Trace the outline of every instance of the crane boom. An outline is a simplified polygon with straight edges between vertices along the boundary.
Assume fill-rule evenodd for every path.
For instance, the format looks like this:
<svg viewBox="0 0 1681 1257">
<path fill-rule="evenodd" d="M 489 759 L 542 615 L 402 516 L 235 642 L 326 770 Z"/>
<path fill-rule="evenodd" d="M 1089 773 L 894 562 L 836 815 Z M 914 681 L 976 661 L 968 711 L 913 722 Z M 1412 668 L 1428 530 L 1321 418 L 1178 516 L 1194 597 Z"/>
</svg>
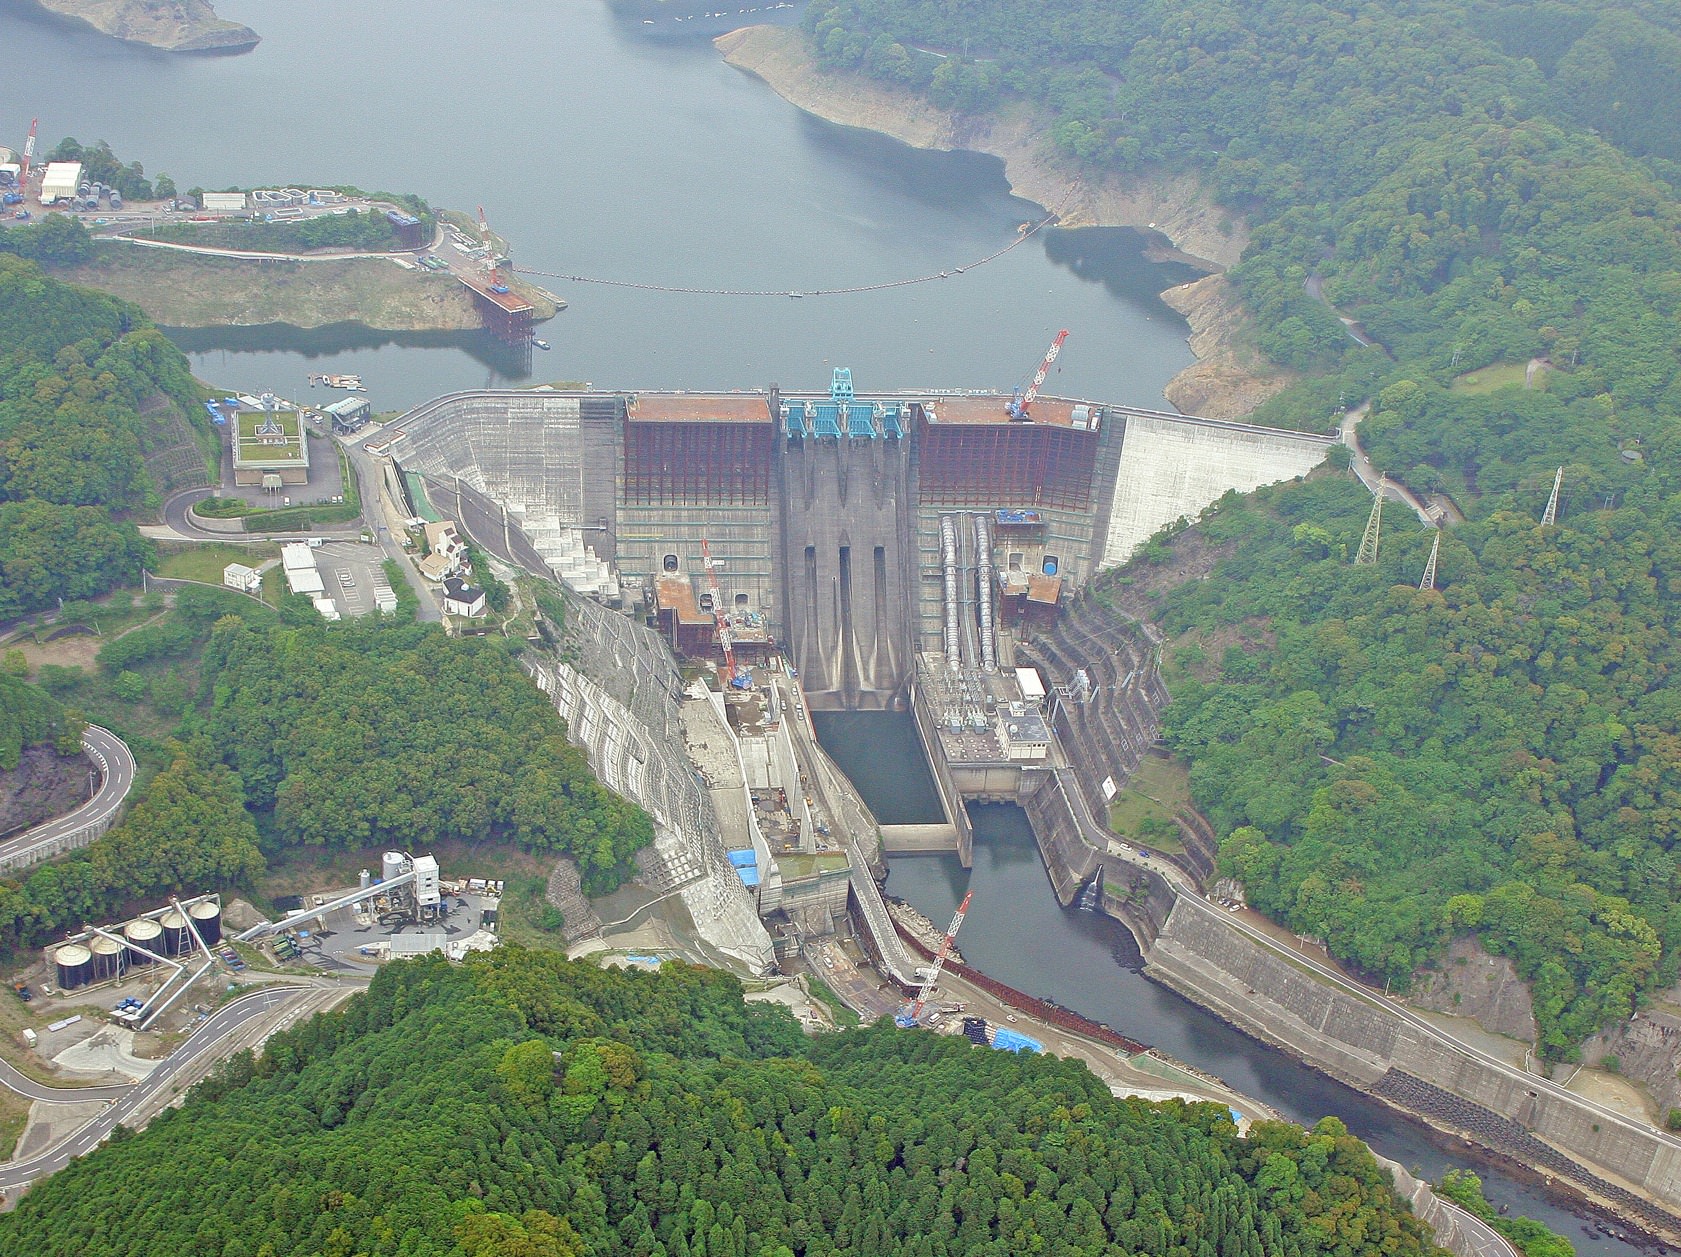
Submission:
<svg viewBox="0 0 1681 1257">
<path fill-rule="evenodd" d="M 19 191 L 23 193 L 26 189 L 35 152 L 38 126 L 38 118 L 34 118 L 32 122 L 26 141 L 23 154 Z"/>
<path fill-rule="evenodd" d="M 907 1028 L 916 1024 L 926 1003 L 935 991 L 945 963 L 953 948 L 955 937 L 965 918 L 973 894 L 970 890 L 965 895 L 954 916 L 924 983 L 913 1003 L 896 1018 L 896 1023 Z"/>
<path fill-rule="evenodd" d="M 700 539 L 703 563 L 707 571 L 713 604 L 713 611 L 719 644 L 725 658 L 725 672 L 723 680 L 726 685 L 733 684 L 738 673 L 733 650 L 733 638 L 728 619 L 724 611 L 720 586 L 716 573 L 716 562 L 711 555 L 708 541 L 704 536 Z"/>
<path fill-rule="evenodd" d="M 1028 418 L 1028 410 L 1036 398 L 1069 333 L 1067 328 L 1059 331 L 1048 349 L 1025 394 L 1018 391 L 1007 409 L 1011 420 L 1024 420 Z"/>
<path fill-rule="evenodd" d="M 493 292 L 504 293 L 508 291 L 507 285 L 501 274 L 501 260 L 483 208 L 481 205 L 478 209 L 478 220 L 481 230 L 484 245 L 487 251 L 486 262 L 488 270 L 488 285 Z"/>
</svg>

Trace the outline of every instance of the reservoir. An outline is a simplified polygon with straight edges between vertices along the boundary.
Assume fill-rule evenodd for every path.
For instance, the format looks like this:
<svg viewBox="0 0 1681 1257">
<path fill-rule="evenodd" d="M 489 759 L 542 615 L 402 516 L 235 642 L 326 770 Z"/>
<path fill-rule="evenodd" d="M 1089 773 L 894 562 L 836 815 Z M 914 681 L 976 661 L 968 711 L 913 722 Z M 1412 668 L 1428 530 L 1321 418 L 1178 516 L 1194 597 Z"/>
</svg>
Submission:
<svg viewBox="0 0 1681 1257">
<path fill-rule="evenodd" d="M 219 0 L 221 16 L 252 25 L 264 40 L 249 56 L 186 59 L 125 45 L 0 0 L 6 72 L 0 80 L 0 143 L 16 146 L 37 114 L 43 142 L 108 140 L 121 158 L 173 176 L 181 188 L 339 184 L 420 194 L 436 205 L 485 211 L 524 268 L 661 286 L 804 290 L 884 282 L 962 266 L 1005 245 L 1038 208 L 1010 195 L 998 161 L 970 154 L 928 153 L 809 118 L 721 60 L 708 42 L 657 42 L 595 0 L 499 0 L 494 5 L 415 0 L 401 6 Z M 1047 387 L 1056 392 L 1159 408 L 1164 384 L 1191 361 L 1184 323 L 1156 295 L 1195 272 L 1146 262 L 1133 231 L 1044 232 L 986 267 L 914 287 L 825 299 L 718 298 L 539 278 L 571 306 L 539 333 L 555 347 L 528 365 L 478 336 L 241 328 L 177 334 L 200 376 L 218 385 L 307 397 L 308 372 L 361 373 L 377 410 L 398 410 L 452 389 L 570 379 L 610 388 L 826 387 L 832 366 L 852 366 L 860 388 L 1009 387 L 1026 382 L 1058 328 L 1072 333 Z M 977 894 L 961 947 L 986 972 L 1150 1041 L 1306 1122 L 1334 1112 L 1392 1157 L 1436 1174 L 1445 1160 L 1413 1124 L 1259 1044 L 1141 977 L 1131 937 L 1114 921 L 1059 909 L 1019 812 L 994 806 L 975 811 L 980 833 L 972 875 L 942 856 L 895 859 L 888 887 L 943 924 L 970 876 Z M 884 820 L 930 820 L 908 717 L 838 713 L 818 717 L 826 743 Z M 1501 1175 L 1484 1173 L 1491 1198 L 1550 1223 L 1585 1252 L 1630 1253 Z"/>
<path fill-rule="evenodd" d="M 1539 1187 L 1521 1184 L 1435 1142 L 1425 1127 L 1232 1028 L 1213 1015 L 1143 976 L 1139 948 L 1124 924 L 1100 914 L 1062 908 L 1056 900 L 1025 813 L 1014 805 L 970 804 L 975 831 L 974 868 L 965 871 L 954 854 L 891 856 L 886 891 L 909 902 L 943 929 L 967 890 L 975 894 L 957 945 L 967 962 L 990 977 L 1098 1020 L 1220 1078 L 1304 1125 L 1333 1114 L 1379 1151 L 1433 1181 L 1454 1164 L 1477 1169 L 1490 1201 L 1544 1222 L 1575 1245 L 1578 1252 L 1629 1257 L 1636 1249 L 1584 1228 L 1580 1219 L 1549 1201 Z M 883 823 L 926 823 L 942 818 L 908 713 L 814 713 L 820 739 Z M 908 736 L 916 756 L 907 757 L 902 746 Z"/>
<path fill-rule="evenodd" d="M 605 388 L 827 387 L 833 366 L 852 366 L 860 388 L 1011 387 L 1028 380 L 1058 328 L 1073 332 L 1048 388 L 1107 401 L 1161 407 L 1163 385 L 1191 361 L 1185 324 L 1156 294 L 1197 272 L 1143 262 L 1141 234 L 1119 230 L 1042 233 L 983 268 L 954 271 L 1007 245 L 1041 209 L 1010 194 L 999 161 L 975 154 L 918 152 L 884 137 L 813 120 L 722 60 L 708 40 L 656 40 L 597 0 L 502 0 L 490 7 L 419 0 L 400 9 L 317 0 L 224 0 L 218 12 L 257 29 L 264 40 L 250 55 L 193 59 L 127 46 L 0 0 L 9 70 L 0 86 L 0 142 L 17 146 L 37 114 L 44 147 L 64 136 L 109 141 L 119 156 L 190 187 L 341 185 L 419 193 L 435 205 L 485 212 L 522 267 L 650 285 L 791 291 L 865 285 L 951 270 L 947 280 L 878 292 L 809 299 L 702 296 L 536 278 L 570 306 L 538 333 L 554 346 L 525 365 L 479 335 L 443 339 L 335 327 L 312 332 L 242 328 L 181 335 L 198 374 L 221 385 L 297 393 L 310 371 L 361 373 L 377 410 L 400 409 L 453 389 L 573 379 Z"/>
</svg>

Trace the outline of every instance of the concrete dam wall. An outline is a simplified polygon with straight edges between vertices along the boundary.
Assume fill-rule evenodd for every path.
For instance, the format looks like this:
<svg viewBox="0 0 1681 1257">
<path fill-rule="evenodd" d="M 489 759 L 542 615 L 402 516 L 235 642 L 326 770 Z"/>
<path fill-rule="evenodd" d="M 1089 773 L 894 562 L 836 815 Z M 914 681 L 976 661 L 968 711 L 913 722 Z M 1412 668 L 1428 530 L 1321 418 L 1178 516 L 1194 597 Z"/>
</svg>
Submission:
<svg viewBox="0 0 1681 1257">
<path fill-rule="evenodd" d="M 812 708 L 886 708 L 905 695 L 914 665 L 912 642 L 916 564 L 913 521 L 914 490 L 910 482 L 910 451 L 902 441 L 787 442 L 777 456 L 778 505 L 780 514 L 780 616 Z"/>
<path fill-rule="evenodd" d="M 1102 567 L 1123 564 L 1150 536 L 1182 516 L 1193 518 L 1232 488 L 1244 493 L 1261 486 L 1302 476 L 1320 464 L 1336 441 L 1328 437 L 1176 415 L 1129 409 L 1102 555 Z"/>
</svg>

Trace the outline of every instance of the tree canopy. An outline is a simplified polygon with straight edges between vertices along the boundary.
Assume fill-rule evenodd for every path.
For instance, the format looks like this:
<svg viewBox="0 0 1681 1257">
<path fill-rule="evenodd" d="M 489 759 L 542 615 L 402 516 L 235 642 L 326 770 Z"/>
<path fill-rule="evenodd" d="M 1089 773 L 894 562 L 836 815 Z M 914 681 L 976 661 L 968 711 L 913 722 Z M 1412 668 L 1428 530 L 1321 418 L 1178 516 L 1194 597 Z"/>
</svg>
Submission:
<svg viewBox="0 0 1681 1257">
<path fill-rule="evenodd" d="M 674 1257 L 812 1257 L 843 1253 L 967 1257 L 1125 1252 L 1163 1257 L 1348 1257 L 1370 1252 L 1437 1257 L 1424 1228 L 1398 1200 L 1368 1151 L 1333 1118 L 1312 1129 L 1261 1121 L 1242 1139 L 1223 1105 L 1118 1101 L 1082 1063 L 990 1051 L 960 1038 L 881 1027 L 808 1041 L 777 1005 L 744 1005 L 734 978 L 670 961 L 656 974 L 609 970 L 507 947 L 454 967 L 438 957 L 389 965 L 346 1009 L 272 1036 L 261 1058 L 238 1057 L 139 1135 L 122 1135 L 33 1189 L 0 1223 L 0 1247 L 42 1254 L 213 1251 L 225 1257 L 638 1254 Z"/>
<path fill-rule="evenodd" d="M 1190 761 L 1192 793 L 1222 834 L 1221 868 L 1246 882 L 1252 903 L 1372 974 L 1402 984 L 1455 934 L 1474 930 L 1532 981 L 1543 1051 L 1558 1056 L 1606 1021 L 1628 1017 L 1639 994 L 1674 978 L 1681 947 L 1681 745 L 1672 676 L 1681 500 L 1656 515 L 1630 508 L 1584 516 L 1572 527 L 1541 528 L 1535 516 L 1506 510 L 1442 534 L 1437 590 L 1417 589 L 1432 534 L 1389 514 L 1376 566 L 1351 566 L 1371 500 L 1353 481 L 1326 479 L 1225 501 L 1197 527 L 1202 538 L 1229 548 L 1211 580 L 1183 584 L 1162 602 L 1162 623 L 1177 635 L 1228 642 L 1220 657 L 1174 681 L 1163 728 L 1168 744 Z"/>
<path fill-rule="evenodd" d="M 197 392 L 184 358 L 134 307 L 116 299 L 55 281 L 30 263 L 0 252 L 0 619 L 51 605 L 58 599 L 88 598 L 135 578 L 154 552 L 125 515 L 155 499 L 155 488 L 145 466 L 145 454 L 180 438 L 168 420 L 195 412 Z M 0 233 L 0 245 L 19 232 Z"/>
<path fill-rule="evenodd" d="M 1048 9 L 1025 0 L 814 0 L 805 19 L 818 62 L 904 85 L 947 107 L 982 113 L 1016 99 L 1041 112 L 1056 151 L 1093 173 L 1196 172 L 1219 204 L 1251 225 L 1251 242 L 1231 274 L 1265 353 L 1309 376 L 1259 409 L 1257 421 L 1325 430 L 1362 398 L 1372 403 L 1359 432 L 1374 462 L 1418 490 L 1448 492 L 1472 521 L 1444 533 L 1437 592 L 1416 590 L 1430 540 L 1389 519 L 1379 565 L 1349 566 L 1371 499 L 1353 485 L 1314 485 L 1268 494 L 1252 509 L 1233 499 L 1198 529 L 1233 551 L 1209 580 L 1181 588 L 1161 609 L 1170 630 L 1235 644 L 1174 687 L 1165 734 L 1190 763 L 1193 793 L 1223 836 L 1221 868 L 1246 880 L 1254 904 L 1372 974 L 1401 984 L 1453 934 L 1474 931 L 1531 980 L 1544 1052 L 1557 1056 L 1678 972 L 1681 875 L 1681 717 L 1669 685 L 1681 568 L 1671 536 L 1681 510 L 1681 206 L 1674 106 L 1681 77 L 1681 20 L 1671 8 L 1606 0 L 1553 0 L 1540 4 L 1414 0 L 1382 6 L 1311 0 L 1073 0 Z M 1566 472 L 1560 524 L 1543 530 L 1537 520 L 1558 467 Z M 1331 306 L 1358 319 L 1383 348 L 1361 347 L 1346 335 Z M 1477 388 L 1475 372 L 1506 363 L 1513 385 Z"/>
<path fill-rule="evenodd" d="M 615 888 L 635 870 L 631 857 L 653 837 L 649 817 L 596 781 L 582 752 L 566 741 L 564 722 L 496 639 L 450 639 L 436 626 L 396 626 L 357 621 L 329 628 L 310 613 L 305 623 L 260 629 L 232 616 L 216 625 L 204 656 L 204 689 L 212 696 L 203 729 L 244 782 L 248 805 L 269 817 L 281 841 L 313 845 L 360 847 L 387 841 L 420 849 L 446 838 L 506 837 L 533 851 L 570 854 L 580 865 L 585 892 L 596 896 Z"/>
</svg>

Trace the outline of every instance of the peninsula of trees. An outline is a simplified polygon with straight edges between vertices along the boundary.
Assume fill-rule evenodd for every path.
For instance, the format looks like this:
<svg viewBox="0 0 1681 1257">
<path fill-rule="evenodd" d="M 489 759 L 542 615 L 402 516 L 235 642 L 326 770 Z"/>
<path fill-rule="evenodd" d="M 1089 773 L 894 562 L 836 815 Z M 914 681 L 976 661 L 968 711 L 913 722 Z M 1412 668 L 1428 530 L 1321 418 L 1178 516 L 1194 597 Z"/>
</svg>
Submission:
<svg viewBox="0 0 1681 1257">
<path fill-rule="evenodd" d="M 807 1040 L 779 1005 L 745 1005 L 733 977 L 668 961 L 657 974 L 609 970 L 506 947 L 453 967 L 439 957 L 389 965 L 349 1007 L 272 1036 L 261 1058 L 238 1057 L 139 1135 L 123 1134 L 34 1189 L 0 1223 L 0 1248 L 50 1257 L 95 1252 L 215 1252 L 227 1257 L 364 1253 L 372 1257 L 582 1257 L 582 1253 L 680 1257 L 811 1257 L 847 1253 L 965 1257 L 1127 1252 L 1162 1257 L 1356 1257 L 1440 1257 L 1363 1145 L 1329 1117 L 1312 1130 L 1261 1121 L 1241 1138 L 1224 1106 L 1118 1100 L 1080 1063 L 976 1048 L 961 1038 L 880 1027 Z"/>
</svg>

